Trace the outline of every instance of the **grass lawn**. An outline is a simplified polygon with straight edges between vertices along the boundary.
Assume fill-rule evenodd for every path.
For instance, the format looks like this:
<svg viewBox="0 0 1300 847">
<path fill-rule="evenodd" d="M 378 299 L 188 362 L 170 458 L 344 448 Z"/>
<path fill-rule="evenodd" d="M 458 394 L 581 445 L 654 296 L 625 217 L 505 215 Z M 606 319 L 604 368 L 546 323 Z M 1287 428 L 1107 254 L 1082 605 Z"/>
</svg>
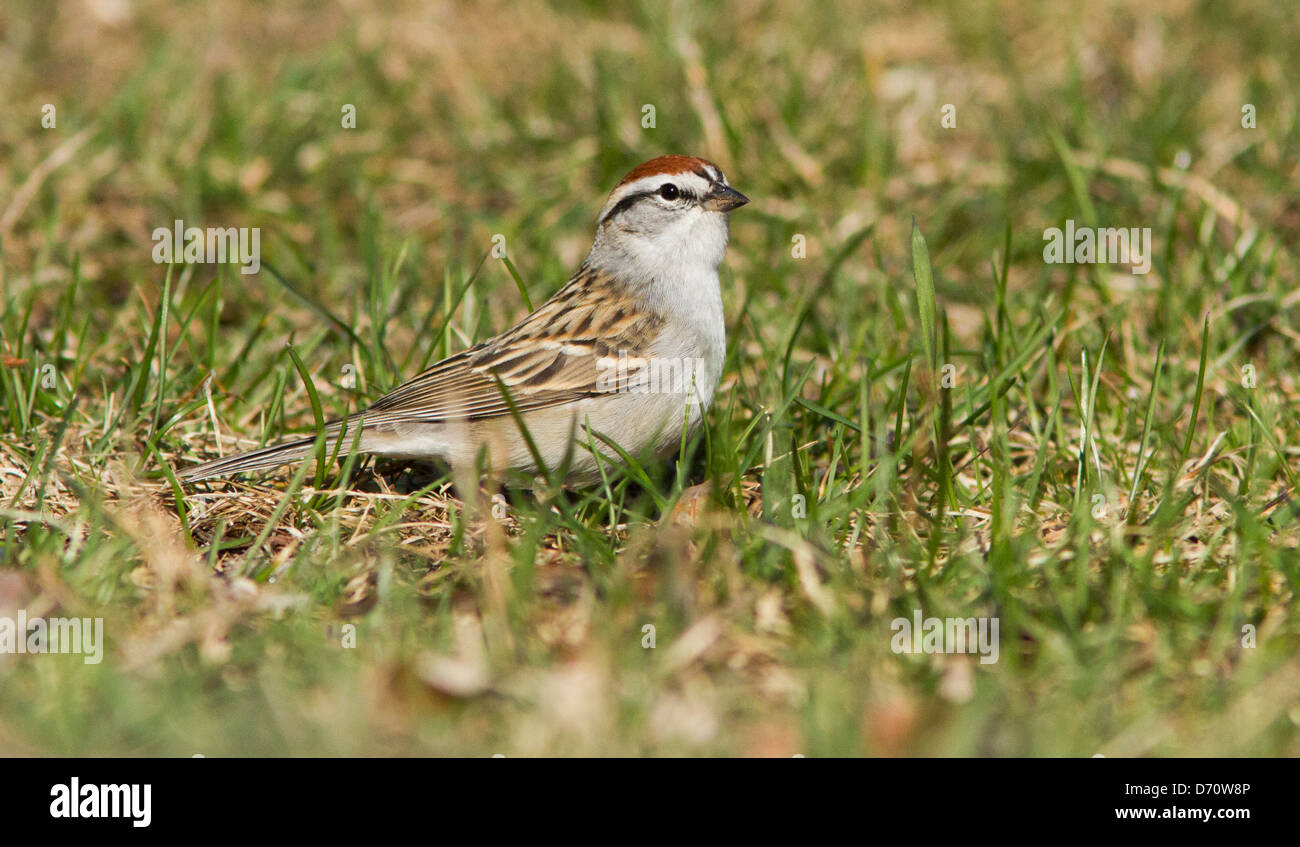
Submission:
<svg viewBox="0 0 1300 847">
<path fill-rule="evenodd" d="M 0 616 L 103 618 L 103 656 L 0 654 L 0 755 L 846 755 L 1063 756 L 1300 755 L 1300 418 L 1300 112 L 1295 94 L 1300 25 L 1288 5 L 1262 2 L 970 3 L 642 3 L 620 12 L 592 2 L 512 3 L 13 0 L 0 9 Z M 734 214 L 723 278 L 728 364 L 705 430 L 678 461 L 633 466 L 590 489 L 455 489 L 438 468 L 365 460 L 180 486 L 173 470 L 298 433 L 363 406 L 431 362 L 504 330 L 559 288 L 585 256 L 604 196 L 632 165 L 671 151 L 710 158 L 752 202 Z M 261 266 L 155 262 L 154 229 L 184 226 L 260 228 Z M 896 618 L 997 619 L 998 654 L 897 652 Z M 1126 228 L 1150 237 L 1144 262 L 1047 262 L 1052 228 Z"/>
</svg>

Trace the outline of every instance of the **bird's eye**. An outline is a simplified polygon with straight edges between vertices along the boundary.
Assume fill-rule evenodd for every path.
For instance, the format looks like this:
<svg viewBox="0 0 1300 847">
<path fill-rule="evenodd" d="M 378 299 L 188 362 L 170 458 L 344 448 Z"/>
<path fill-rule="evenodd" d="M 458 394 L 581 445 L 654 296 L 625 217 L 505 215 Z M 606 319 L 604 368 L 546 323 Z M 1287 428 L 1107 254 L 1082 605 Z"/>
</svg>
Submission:
<svg viewBox="0 0 1300 847">
<path fill-rule="evenodd" d="M 674 200 L 678 198 L 680 193 L 678 188 L 675 184 L 669 183 L 662 186 L 659 191 L 660 196 L 667 200 Z"/>
</svg>

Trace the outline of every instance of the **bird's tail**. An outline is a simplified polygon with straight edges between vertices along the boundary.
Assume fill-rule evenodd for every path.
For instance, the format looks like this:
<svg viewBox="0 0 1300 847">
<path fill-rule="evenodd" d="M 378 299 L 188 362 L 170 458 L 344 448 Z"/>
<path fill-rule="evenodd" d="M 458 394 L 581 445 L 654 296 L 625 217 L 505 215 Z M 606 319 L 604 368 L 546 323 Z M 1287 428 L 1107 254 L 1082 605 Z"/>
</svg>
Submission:
<svg viewBox="0 0 1300 847">
<path fill-rule="evenodd" d="M 195 481 L 250 471 L 266 470 L 314 456 L 317 436 L 310 436 L 284 442 L 218 459 L 212 460 L 181 470 L 177 475 L 182 480 Z M 327 457 L 332 456 L 339 437 L 340 425 L 336 423 L 328 426 L 325 431 L 325 451 Z M 345 441 L 350 441 L 353 431 L 344 435 Z"/>
</svg>

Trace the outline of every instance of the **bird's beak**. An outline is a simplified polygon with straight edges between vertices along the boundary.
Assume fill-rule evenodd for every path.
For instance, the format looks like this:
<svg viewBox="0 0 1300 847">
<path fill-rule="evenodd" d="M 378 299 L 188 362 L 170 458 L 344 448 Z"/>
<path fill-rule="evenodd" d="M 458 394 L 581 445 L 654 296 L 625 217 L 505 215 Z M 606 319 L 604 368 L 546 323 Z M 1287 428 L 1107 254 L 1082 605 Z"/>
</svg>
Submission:
<svg viewBox="0 0 1300 847">
<path fill-rule="evenodd" d="M 710 211 L 727 212 L 744 205 L 749 202 L 748 198 L 739 192 L 727 186 L 718 184 L 706 195 L 702 204 L 705 209 Z"/>
</svg>

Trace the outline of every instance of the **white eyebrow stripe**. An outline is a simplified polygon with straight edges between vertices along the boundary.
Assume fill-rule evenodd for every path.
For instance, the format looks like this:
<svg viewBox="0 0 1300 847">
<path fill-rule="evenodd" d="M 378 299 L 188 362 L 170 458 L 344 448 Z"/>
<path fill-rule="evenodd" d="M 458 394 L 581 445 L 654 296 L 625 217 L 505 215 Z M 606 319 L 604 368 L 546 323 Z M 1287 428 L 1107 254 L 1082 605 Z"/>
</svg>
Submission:
<svg viewBox="0 0 1300 847">
<path fill-rule="evenodd" d="M 613 209 L 625 198 L 639 194 L 656 193 L 662 185 L 671 182 L 688 191 L 697 197 L 703 197 L 711 188 L 713 183 L 693 172 L 684 171 L 670 174 L 666 173 L 647 176 L 621 186 L 613 192 L 601 212 L 598 220 L 603 221 Z"/>
</svg>

